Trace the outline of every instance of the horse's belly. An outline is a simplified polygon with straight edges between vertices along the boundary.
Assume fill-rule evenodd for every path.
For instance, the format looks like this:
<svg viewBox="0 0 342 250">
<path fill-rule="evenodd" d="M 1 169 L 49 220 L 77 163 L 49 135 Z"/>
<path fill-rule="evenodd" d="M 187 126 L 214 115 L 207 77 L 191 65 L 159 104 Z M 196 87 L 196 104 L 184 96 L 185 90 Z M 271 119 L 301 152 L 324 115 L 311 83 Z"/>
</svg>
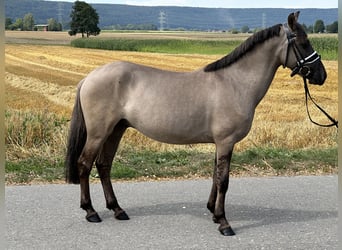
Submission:
<svg viewBox="0 0 342 250">
<path fill-rule="evenodd" d="M 211 136 L 207 134 L 199 134 L 183 133 L 175 133 L 168 131 L 157 131 L 142 130 L 138 128 L 137 129 L 137 130 L 146 136 L 157 141 L 165 143 L 174 144 L 186 144 L 207 143 L 213 143 L 213 140 Z"/>
<path fill-rule="evenodd" d="M 177 119 L 179 118 L 168 119 L 162 116 L 157 117 L 151 117 L 148 119 L 141 117 L 137 120 L 133 119 L 129 119 L 130 124 L 141 133 L 150 138 L 161 142 L 175 144 L 207 143 L 213 142 L 213 138 L 211 133 L 206 121 L 196 121 L 189 119 Z"/>
</svg>

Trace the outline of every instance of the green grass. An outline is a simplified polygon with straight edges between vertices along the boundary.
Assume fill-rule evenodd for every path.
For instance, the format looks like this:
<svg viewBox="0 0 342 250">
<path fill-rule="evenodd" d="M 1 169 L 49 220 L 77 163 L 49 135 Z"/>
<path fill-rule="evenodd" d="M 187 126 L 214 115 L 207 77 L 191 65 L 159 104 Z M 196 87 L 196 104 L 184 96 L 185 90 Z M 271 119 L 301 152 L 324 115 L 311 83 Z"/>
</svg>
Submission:
<svg viewBox="0 0 342 250">
<path fill-rule="evenodd" d="M 237 166 L 242 166 L 247 164 L 252 165 L 258 166 L 260 169 L 271 168 L 278 174 L 282 174 L 289 171 L 295 173 L 299 171 L 306 171 L 309 173 L 313 173 L 316 169 L 320 169 L 324 172 L 331 167 L 337 169 L 337 148 L 319 149 L 295 150 L 284 149 L 268 148 L 252 148 L 241 153 L 233 155 L 233 162 Z"/>
<path fill-rule="evenodd" d="M 195 150 L 184 150 L 168 151 L 164 152 L 147 150 L 137 151 L 132 147 L 128 146 L 124 146 L 119 152 L 113 164 L 111 175 L 112 179 L 122 179 L 127 180 L 139 178 L 157 179 L 162 178 L 182 178 L 211 177 L 212 175 L 214 160 L 214 153 L 205 153 Z M 242 152 L 234 153 L 232 158 L 231 171 L 233 175 L 256 175 L 261 176 L 270 174 L 275 175 L 317 174 L 317 172 L 325 174 L 337 174 L 337 148 L 320 149 L 294 150 L 269 148 L 253 148 Z M 6 183 L 29 183 L 33 181 L 48 182 L 64 181 L 64 159 L 58 157 L 54 159 L 39 157 L 32 157 L 28 159 L 19 161 L 6 161 Z M 91 175 L 94 180 L 98 174 L 95 167 Z"/>
<path fill-rule="evenodd" d="M 209 55 L 214 54 L 219 54 L 223 55 L 229 53 L 240 44 L 244 41 L 242 40 L 215 40 L 167 39 L 131 39 L 125 38 L 119 39 L 97 38 L 80 38 L 72 41 L 71 46 L 75 47 L 97 49 L 112 50 L 125 51 L 148 52 L 168 53 L 175 54 L 205 54 Z M 338 37 L 312 37 L 310 40 L 314 49 L 320 54 L 324 60 L 337 60 Z"/>
<path fill-rule="evenodd" d="M 336 37 L 313 37 L 309 39 L 314 49 L 320 54 L 321 54 L 323 60 L 337 60 L 338 50 L 338 38 Z"/>
<path fill-rule="evenodd" d="M 232 50 L 239 45 L 242 41 L 230 40 L 226 41 L 196 40 L 168 39 L 108 39 L 92 38 L 84 39 L 80 38 L 72 41 L 71 46 L 83 48 L 126 51 L 147 52 L 169 53 L 174 54 L 226 54 L 227 52 Z"/>
<path fill-rule="evenodd" d="M 54 160 L 42 158 L 36 158 L 32 157 L 27 159 L 18 161 L 6 161 L 5 169 L 6 177 L 6 183 L 13 184 L 20 184 L 29 183 L 33 181 L 44 182 L 54 182 L 58 180 L 64 180 L 64 160 L 60 159 Z"/>
<path fill-rule="evenodd" d="M 213 158 L 213 154 L 205 153 L 201 153 L 197 151 L 187 151 L 183 150 L 175 151 L 169 151 L 165 152 L 145 150 L 146 151 L 135 151 L 134 148 L 129 147 L 120 152 L 114 162 L 111 174 L 112 178 L 117 179 L 126 179 L 142 177 L 149 178 L 171 178 L 191 176 L 209 176 L 212 170 Z"/>
</svg>

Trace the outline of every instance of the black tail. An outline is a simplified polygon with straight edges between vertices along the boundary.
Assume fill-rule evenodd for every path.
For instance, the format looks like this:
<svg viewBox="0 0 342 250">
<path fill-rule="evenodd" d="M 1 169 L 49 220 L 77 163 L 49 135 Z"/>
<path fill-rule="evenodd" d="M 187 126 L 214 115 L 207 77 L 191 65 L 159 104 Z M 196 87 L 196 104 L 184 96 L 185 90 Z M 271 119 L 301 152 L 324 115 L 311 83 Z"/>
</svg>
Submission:
<svg viewBox="0 0 342 250">
<path fill-rule="evenodd" d="M 65 162 L 65 174 L 67 183 L 75 184 L 79 184 L 80 180 L 78 170 L 78 159 L 82 151 L 86 141 L 87 135 L 86 130 L 85 123 L 82 110 L 80 100 L 80 92 L 81 84 L 78 88 L 77 94 L 73 111 L 71 121 L 67 149 L 66 157 Z"/>
</svg>

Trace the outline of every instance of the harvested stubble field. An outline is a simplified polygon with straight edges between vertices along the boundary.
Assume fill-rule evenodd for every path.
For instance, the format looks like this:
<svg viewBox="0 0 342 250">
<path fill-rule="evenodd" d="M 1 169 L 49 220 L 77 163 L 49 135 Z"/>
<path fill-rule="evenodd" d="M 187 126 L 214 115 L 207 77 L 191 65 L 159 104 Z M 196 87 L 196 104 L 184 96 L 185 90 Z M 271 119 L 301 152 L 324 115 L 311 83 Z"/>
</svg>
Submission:
<svg viewBox="0 0 342 250">
<path fill-rule="evenodd" d="M 99 66 L 112 61 L 123 60 L 174 71 L 190 71 L 203 66 L 223 56 L 224 55 L 178 55 L 151 53 L 125 52 L 81 49 L 64 46 L 24 44 L 15 44 L 7 43 L 5 49 L 6 71 L 6 107 L 7 127 L 13 127 L 12 133 L 6 137 L 7 148 L 6 159 L 13 161 L 24 159 L 33 155 L 49 155 L 53 158 L 64 153 L 67 130 L 67 121 L 70 117 L 75 95 L 77 83 L 92 70 Z M 258 106 L 252 129 L 248 136 L 236 146 L 236 151 L 241 152 L 249 148 L 284 148 L 288 149 L 319 148 L 326 148 L 337 147 L 337 130 L 333 128 L 320 128 L 310 123 L 306 114 L 302 79 L 298 77 L 290 78 L 290 70 L 280 68 L 266 96 Z M 33 141 L 31 148 L 25 147 L 24 143 L 15 139 L 16 134 L 14 122 L 19 119 L 15 114 L 22 113 L 33 113 L 48 117 L 52 116 L 61 124 L 59 129 L 53 131 L 53 143 L 47 141 L 44 148 L 36 146 Z M 333 117 L 337 117 L 338 82 L 337 81 L 337 61 L 324 61 L 328 74 L 327 82 L 322 86 L 310 86 L 311 92 L 314 97 Z M 213 145 L 174 146 L 162 144 L 148 139 L 133 130 L 129 130 L 122 141 L 124 145 L 134 145 L 135 149 L 148 150 L 189 150 L 193 149 L 203 152 L 214 152 Z M 326 119 L 318 112 L 312 111 L 313 116 L 317 121 L 325 123 Z"/>
</svg>

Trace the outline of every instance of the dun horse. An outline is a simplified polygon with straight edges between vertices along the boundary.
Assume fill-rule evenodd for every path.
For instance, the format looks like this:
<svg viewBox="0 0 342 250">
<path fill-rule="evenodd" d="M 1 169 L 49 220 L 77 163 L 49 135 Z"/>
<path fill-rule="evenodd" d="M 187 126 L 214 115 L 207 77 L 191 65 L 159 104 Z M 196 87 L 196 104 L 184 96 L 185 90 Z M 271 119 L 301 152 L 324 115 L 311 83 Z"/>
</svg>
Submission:
<svg viewBox="0 0 342 250">
<path fill-rule="evenodd" d="M 90 222 L 101 222 L 100 218 L 92 206 L 89 189 L 89 177 L 94 161 L 101 179 L 107 208 L 114 211 L 115 218 L 119 220 L 129 220 L 128 216 L 118 203 L 113 190 L 110 177 L 111 166 L 121 138 L 128 127 L 132 127 L 149 137 L 162 142 L 176 144 L 214 143 L 216 147 L 215 164 L 213 174 L 213 181 L 207 207 L 213 215 L 213 221 L 219 224 L 219 231 L 224 235 L 235 235 L 226 218 L 225 207 L 225 199 L 228 188 L 230 164 L 234 145 L 249 133 L 256 107 L 266 93 L 279 66 L 287 67 L 292 70 L 292 75 L 299 74 L 313 84 L 323 84 L 326 78 L 326 72 L 318 54 L 313 49 L 302 26 L 297 22 L 299 12 L 288 15 L 288 23 L 275 25 L 251 36 L 231 53 L 221 59 L 195 71 L 183 73 L 166 71 L 127 62 L 115 62 L 97 68 L 79 83 L 71 123 L 66 160 L 66 182 L 80 184 L 81 194 L 81 208 L 86 211 L 86 219 Z"/>
</svg>

